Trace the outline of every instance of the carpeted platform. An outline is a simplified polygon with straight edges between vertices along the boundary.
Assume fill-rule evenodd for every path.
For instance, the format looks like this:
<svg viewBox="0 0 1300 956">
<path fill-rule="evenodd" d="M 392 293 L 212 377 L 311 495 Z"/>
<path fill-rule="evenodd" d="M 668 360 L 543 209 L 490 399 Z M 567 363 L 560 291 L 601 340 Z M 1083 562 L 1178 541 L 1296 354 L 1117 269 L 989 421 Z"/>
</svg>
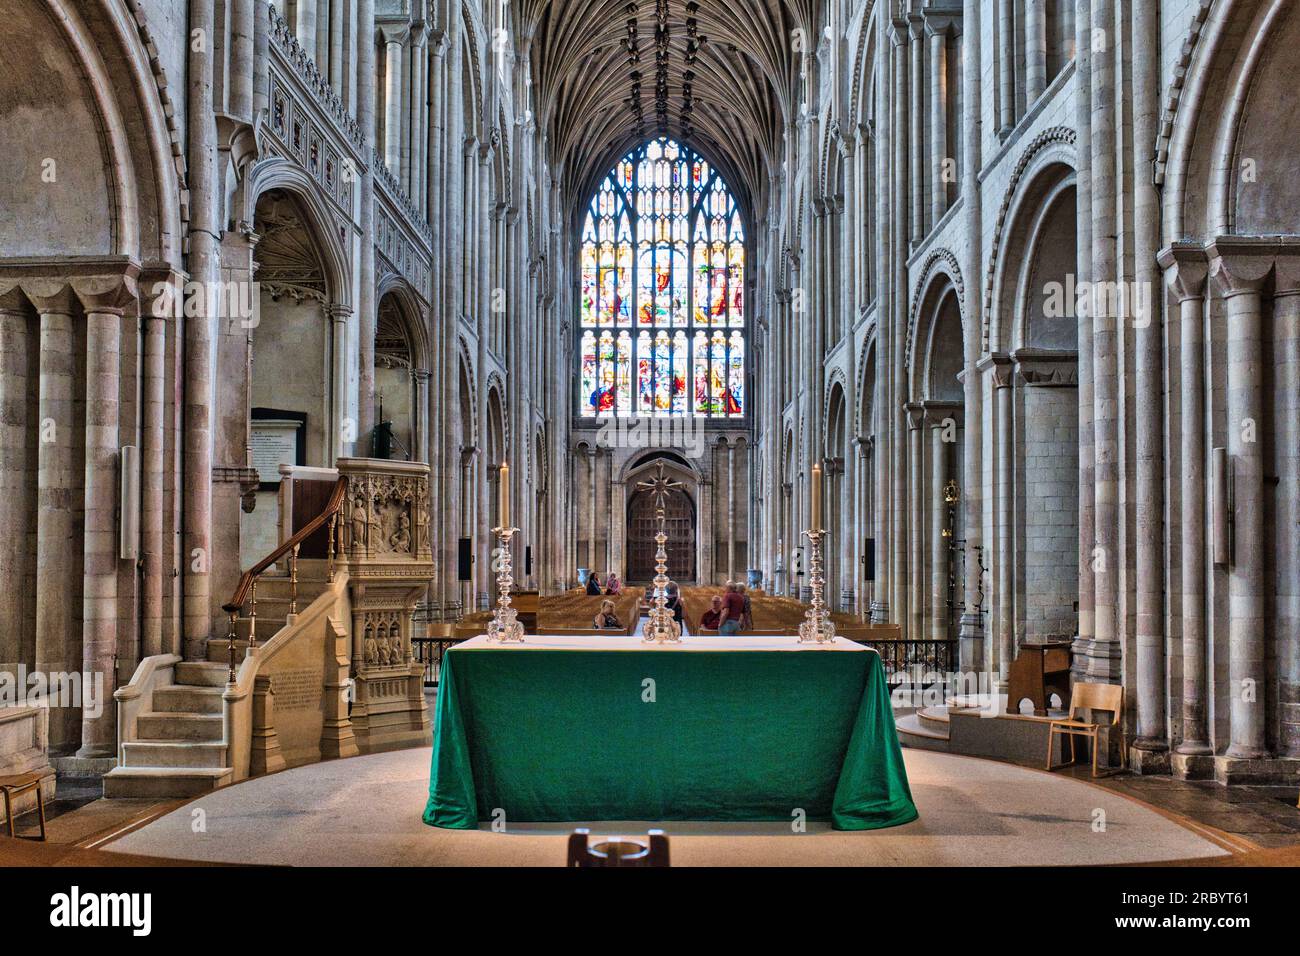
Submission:
<svg viewBox="0 0 1300 956">
<path fill-rule="evenodd" d="M 908 749 L 904 757 L 921 819 L 899 828 L 853 833 L 832 831 L 827 824 L 810 823 L 805 833 L 792 833 L 789 824 L 668 823 L 662 827 L 670 834 L 673 865 L 902 865 L 963 866 L 1119 864 L 1227 856 L 1227 850 L 1199 832 L 1127 798 L 1083 782 L 996 762 Z M 505 832 L 440 830 L 422 824 L 431 752 L 424 748 L 315 764 L 260 778 L 206 795 L 103 847 L 109 851 L 206 861 L 300 865 L 563 865 L 565 836 L 576 825 L 589 825 L 594 834 L 643 833 L 650 824 L 644 822 L 515 824 Z"/>
</svg>

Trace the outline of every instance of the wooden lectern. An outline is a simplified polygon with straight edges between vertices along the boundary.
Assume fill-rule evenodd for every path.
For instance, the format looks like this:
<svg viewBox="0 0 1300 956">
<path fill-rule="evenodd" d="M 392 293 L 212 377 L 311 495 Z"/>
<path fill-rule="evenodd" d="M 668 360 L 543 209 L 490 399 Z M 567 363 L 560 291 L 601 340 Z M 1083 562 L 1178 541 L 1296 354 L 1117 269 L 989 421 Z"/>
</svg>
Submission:
<svg viewBox="0 0 1300 956">
<path fill-rule="evenodd" d="M 1070 675 L 1072 664 L 1071 643 L 1067 641 L 1024 645 L 1011 665 L 1008 684 L 1007 713 L 1013 715 L 1020 714 L 1020 702 L 1027 698 L 1033 703 L 1035 716 L 1047 717 L 1051 693 L 1055 692 L 1061 699 L 1063 708 L 1068 709 L 1070 698 Z"/>
</svg>

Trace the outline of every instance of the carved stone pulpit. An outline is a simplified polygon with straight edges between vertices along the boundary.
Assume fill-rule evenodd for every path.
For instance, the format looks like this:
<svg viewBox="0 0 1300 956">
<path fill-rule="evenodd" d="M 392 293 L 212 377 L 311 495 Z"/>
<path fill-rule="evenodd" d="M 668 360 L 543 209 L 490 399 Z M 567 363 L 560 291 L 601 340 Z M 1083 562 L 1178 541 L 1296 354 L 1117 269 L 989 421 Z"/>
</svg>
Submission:
<svg viewBox="0 0 1300 956">
<path fill-rule="evenodd" d="M 352 616 L 352 671 L 355 683 L 351 720 L 359 747 L 369 753 L 429 741 L 430 727 L 423 691 L 423 665 L 415 661 L 411 646 L 412 616 L 417 603 L 422 600 L 436 572 L 429 532 L 429 466 L 424 463 L 343 457 L 338 462 L 338 471 L 348 482 L 336 543 L 338 565 L 348 571 Z"/>
</svg>

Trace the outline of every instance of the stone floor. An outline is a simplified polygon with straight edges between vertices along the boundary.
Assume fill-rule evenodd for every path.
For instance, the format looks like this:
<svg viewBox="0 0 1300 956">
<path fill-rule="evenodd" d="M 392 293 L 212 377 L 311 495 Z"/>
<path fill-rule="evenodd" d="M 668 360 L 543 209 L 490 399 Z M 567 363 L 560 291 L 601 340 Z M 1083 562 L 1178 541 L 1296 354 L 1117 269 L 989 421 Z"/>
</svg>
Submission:
<svg viewBox="0 0 1300 956">
<path fill-rule="evenodd" d="M 1264 849 L 1300 846 L 1300 808 L 1296 806 L 1299 793 L 1297 786 L 1242 786 L 1226 787 L 1212 781 L 1185 781 L 1166 776 L 1142 776 L 1125 773 L 1117 776 L 1100 778 L 1096 782 L 1106 788 L 1246 840 Z M 1088 769 L 1080 767 L 1057 772 L 1067 773 L 1080 779 L 1091 779 Z"/>
</svg>

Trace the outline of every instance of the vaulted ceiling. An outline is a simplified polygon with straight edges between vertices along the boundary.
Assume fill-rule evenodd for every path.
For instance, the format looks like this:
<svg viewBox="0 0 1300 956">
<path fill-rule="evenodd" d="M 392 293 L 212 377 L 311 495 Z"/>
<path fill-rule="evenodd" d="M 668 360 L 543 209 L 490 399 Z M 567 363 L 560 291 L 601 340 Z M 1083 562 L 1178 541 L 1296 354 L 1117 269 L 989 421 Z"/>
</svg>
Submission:
<svg viewBox="0 0 1300 956">
<path fill-rule="evenodd" d="M 819 0 L 515 0 L 528 47 L 536 100 L 566 194 L 584 196 L 623 153 L 648 136 L 667 134 L 688 143 L 712 160 L 735 187 L 755 198 L 764 192 L 770 170 L 780 162 L 782 136 L 800 81 L 800 37 L 815 38 Z"/>
</svg>

